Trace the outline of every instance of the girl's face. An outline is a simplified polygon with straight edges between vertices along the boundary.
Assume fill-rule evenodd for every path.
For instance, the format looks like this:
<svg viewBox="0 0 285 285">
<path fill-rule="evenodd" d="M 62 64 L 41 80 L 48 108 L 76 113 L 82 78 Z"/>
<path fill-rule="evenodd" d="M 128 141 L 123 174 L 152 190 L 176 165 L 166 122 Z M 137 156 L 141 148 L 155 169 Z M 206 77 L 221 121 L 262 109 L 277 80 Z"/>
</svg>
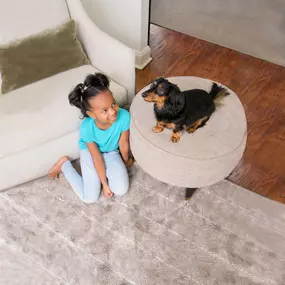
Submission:
<svg viewBox="0 0 285 285">
<path fill-rule="evenodd" d="M 97 121 L 95 122 L 100 124 L 98 125 L 107 126 L 113 124 L 116 120 L 119 108 L 112 94 L 109 90 L 107 90 L 100 93 L 96 96 L 90 99 L 89 98 L 90 111 L 87 111 L 87 115 L 91 117 Z"/>
</svg>

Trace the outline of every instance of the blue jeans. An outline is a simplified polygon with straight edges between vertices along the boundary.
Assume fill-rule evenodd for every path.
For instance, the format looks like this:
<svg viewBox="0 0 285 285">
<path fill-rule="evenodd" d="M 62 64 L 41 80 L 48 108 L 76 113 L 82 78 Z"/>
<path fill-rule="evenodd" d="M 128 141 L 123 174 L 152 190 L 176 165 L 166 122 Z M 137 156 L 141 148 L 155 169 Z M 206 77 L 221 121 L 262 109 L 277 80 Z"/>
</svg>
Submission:
<svg viewBox="0 0 285 285">
<path fill-rule="evenodd" d="M 87 150 L 80 150 L 80 163 L 81 167 L 82 177 L 77 172 L 72 165 L 70 161 L 65 162 L 62 166 L 62 171 L 65 177 L 68 181 L 75 192 L 83 202 L 88 203 L 96 202 L 99 198 L 101 189 L 101 182 L 97 174 L 90 152 Z M 111 190 L 115 195 L 119 196 L 123 195 L 128 191 L 129 185 L 129 179 L 127 170 L 125 165 L 120 155 L 119 151 L 115 151 L 111 152 L 102 154 L 105 162 L 106 170 L 106 175 L 108 180 L 108 184 Z"/>
</svg>

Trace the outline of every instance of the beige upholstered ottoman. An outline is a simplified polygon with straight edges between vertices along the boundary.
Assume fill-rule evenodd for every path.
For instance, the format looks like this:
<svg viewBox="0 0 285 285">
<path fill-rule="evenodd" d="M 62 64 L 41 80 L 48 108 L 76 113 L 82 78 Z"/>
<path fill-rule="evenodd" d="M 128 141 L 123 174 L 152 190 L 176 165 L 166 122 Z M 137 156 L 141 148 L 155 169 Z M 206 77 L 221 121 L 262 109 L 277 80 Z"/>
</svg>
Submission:
<svg viewBox="0 0 285 285">
<path fill-rule="evenodd" d="M 137 162 L 147 173 L 163 182 L 177 186 L 189 188 L 197 188 L 212 185 L 224 179 L 232 172 L 239 162 L 242 157 L 246 145 L 247 133 L 247 126 L 245 114 L 242 104 L 235 93 L 229 89 L 230 95 L 225 98 L 222 106 L 218 107 L 204 127 L 200 128 L 193 134 L 184 133 L 178 143 L 172 143 L 170 139 L 171 135 L 171 130 L 166 129 L 161 133 L 154 133 L 152 130 L 156 123 L 153 111 L 153 103 L 148 103 L 143 100 L 141 93 L 150 87 L 148 85 L 135 96 L 130 109 L 131 115 L 131 131 L 130 140 L 132 153 Z M 184 76 L 186 77 L 174 77 L 168 78 L 169 81 L 178 85 L 181 90 L 200 88 L 209 91 L 213 81 L 201 78 Z"/>
</svg>

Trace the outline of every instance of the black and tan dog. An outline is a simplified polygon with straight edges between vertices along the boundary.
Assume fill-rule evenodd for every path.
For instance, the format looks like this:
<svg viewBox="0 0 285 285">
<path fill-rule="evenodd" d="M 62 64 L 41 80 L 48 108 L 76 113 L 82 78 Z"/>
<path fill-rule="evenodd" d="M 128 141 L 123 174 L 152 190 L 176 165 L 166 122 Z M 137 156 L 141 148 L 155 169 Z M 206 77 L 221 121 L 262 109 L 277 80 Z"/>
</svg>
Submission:
<svg viewBox="0 0 285 285">
<path fill-rule="evenodd" d="M 154 102 L 154 112 L 157 122 L 156 126 L 152 130 L 157 133 L 162 132 L 166 128 L 172 129 L 173 131 L 171 139 L 173 143 L 179 141 L 183 131 L 185 130 L 189 133 L 195 132 L 197 128 L 204 126 L 212 114 L 216 109 L 216 107 L 223 98 L 229 94 L 226 89 L 214 83 L 213 84 L 209 93 L 201 89 L 194 89 L 181 92 L 178 86 L 163 78 L 157 78 L 151 85 L 149 89 L 142 93 L 144 100 L 148 102 Z"/>
</svg>

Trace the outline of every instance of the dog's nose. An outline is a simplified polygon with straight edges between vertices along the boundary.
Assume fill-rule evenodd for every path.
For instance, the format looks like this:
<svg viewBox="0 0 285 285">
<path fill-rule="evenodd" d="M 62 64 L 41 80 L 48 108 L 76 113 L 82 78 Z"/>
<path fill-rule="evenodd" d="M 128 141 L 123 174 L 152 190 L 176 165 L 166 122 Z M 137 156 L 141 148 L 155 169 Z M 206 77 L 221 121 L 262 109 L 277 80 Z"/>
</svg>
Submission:
<svg viewBox="0 0 285 285">
<path fill-rule="evenodd" d="M 148 93 L 147 92 L 143 92 L 142 95 L 143 98 L 147 97 Z"/>
</svg>

